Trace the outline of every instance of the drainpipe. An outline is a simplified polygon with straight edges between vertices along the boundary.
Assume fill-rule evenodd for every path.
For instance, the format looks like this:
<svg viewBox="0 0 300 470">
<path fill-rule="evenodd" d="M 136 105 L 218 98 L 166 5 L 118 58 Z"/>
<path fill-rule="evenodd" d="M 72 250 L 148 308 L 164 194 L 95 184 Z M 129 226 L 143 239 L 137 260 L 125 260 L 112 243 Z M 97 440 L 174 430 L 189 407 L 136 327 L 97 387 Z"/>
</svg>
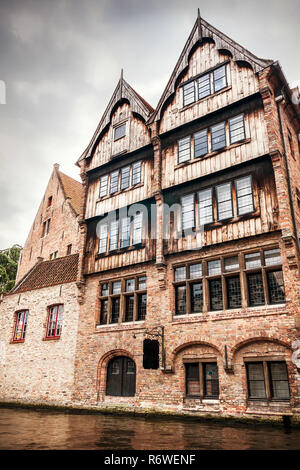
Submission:
<svg viewBox="0 0 300 470">
<path fill-rule="evenodd" d="M 287 155 L 287 148 L 283 128 L 281 108 L 281 103 L 285 103 L 284 91 L 282 90 L 280 95 L 275 98 L 279 118 L 280 126 L 280 131 L 283 145 L 284 153 L 284 158 L 287 174 L 288 194 L 291 211 L 294 235 L 296 238 L 297 243 L 296 243 L 298 258 L 298 264 L 300 257 L 300 243 L 299 238 L 296 221 L 294 206 L 292 194 L 290 175 L 289 165 Z"/>
</svg>

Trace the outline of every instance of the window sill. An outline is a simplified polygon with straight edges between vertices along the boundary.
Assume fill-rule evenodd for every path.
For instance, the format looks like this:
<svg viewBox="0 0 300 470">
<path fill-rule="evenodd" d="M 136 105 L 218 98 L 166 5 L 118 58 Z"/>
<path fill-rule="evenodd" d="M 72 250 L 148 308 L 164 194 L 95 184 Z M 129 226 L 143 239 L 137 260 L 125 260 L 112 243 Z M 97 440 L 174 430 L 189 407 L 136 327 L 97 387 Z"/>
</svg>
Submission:
<svg viewBox="0 0 300 470">
<path fill-rule="evenodd" d="M 122 194 L 129 191 L 143 186 L 144 184 L 144 182 L 142 182 L 135 185 L 132 185 L 127 188 L 123 189 L 111 194 L 105 195 L 107 196 L 100 197 L 99 196 L 95 203 L 103 202 L 103 201 L 115 196 Z"/>
<path fill-rule="evenodd" d="M 231 144 L 228 146 L 223 147 L 220 149 L 216 150 L 204 155 L 199 157 L 193 158 L 184 162 L 177 164 L 174 166 L 174 170 L 176 170 L 186 166 L 187 165 L 195 163 L 205 159 L 210 158 L 218 154 L 232 149 L 233 148 L 252 142 L 250 138 L 246 138 L 242 140 L 233 144 Z"/>
<path fill-rule="evenodd" d="M 286 311 L 281 310 L 286 308 L 286 303 L 281 304 L 269 304 L 258 307 L 245 307 L 233 309 L 219 310 L 211 310 L 206 312 L 198 313 L 193 313 L 178 315 L 172 314 L 172 324 L 184 323 L 188 323 L 203 322 L 210 320 L 215 321 L 220 319 L 221 320 L 228 318 L 228 319 L 249 318 L 253 312 L 253 316 L 259 316 L 279 314 L 286 314 Z"/>
<path fill-rule="evenodd" d="M 11 339 L 10 344 L 18 344 L 23 343 L 26 341 L 23 339 L 21 340 L 12 340 Z"/>
<path fill-rule="evenodd" d="M 49 341 L 58 340 L 62 337 L 58 336 L 54 336 L 56 337 L 45 337 L 44 336 L 43 341 Z"/>
<path fill-rule="evenodd" d="M 95 329 L 94 334 L 96 334 L 104 332 L 116 332 L 130 330 L 128 331 L 135 330 L 140 330 L 138 329 L 144 330 L 145 328 L 145 320 L 141 320 L 141 321 L 130 322 L 126 322 L 111 324 L 95 325 Z"/>
</svg>

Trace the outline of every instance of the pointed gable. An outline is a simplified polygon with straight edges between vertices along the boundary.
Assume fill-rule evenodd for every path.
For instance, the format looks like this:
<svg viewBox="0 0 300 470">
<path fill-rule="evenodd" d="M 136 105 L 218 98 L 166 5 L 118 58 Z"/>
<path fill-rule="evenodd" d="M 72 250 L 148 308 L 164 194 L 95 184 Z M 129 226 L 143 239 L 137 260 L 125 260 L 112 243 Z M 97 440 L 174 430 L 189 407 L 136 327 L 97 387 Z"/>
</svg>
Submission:
<svg viewBox="0 0 300 470">
<path fill-rule="evenodd" d="M 83 159 L 91 157 L 99 141 L 111 123 L 113 115 L 118 107 L 127 104 L 130 108 L 130 113 L 132 113 L 139 117 L 143 122 L 147 121 L 154 110 L 149 103 L 140 96 L 125 80 L 122 72 L 121 77 L 113 94 L 106 109 L 94 134 L 87 148 L 78 160 L 77 165 Z"/>
<path fill-rule="evenodd" d="M 233 61 L 250 66 L 255 73 L 272 64 L 273 60 L 260 59 L 246 49 L 201 18 L 198 9 L 198 17 L 195 23 L 167 85 L 154 112 L 148 120 L 148 124 L 149 124 L 160 119 L 163 107 L 167 100 L 169 100 L 175 92 L 180 78 L 188 67 L 191 54 L 197 47 L 209 41 L 214 43 L 218 51 L 225 52 L 232 57 Z"/>
<path fill-rule="evenodd" d="M 81 183 L 77 181 L 65 174 L 58 170 L 58 176 L 61 183 L 66 198 L 70 198 L 70 203 L 76 214 L 76 215 L 80 215 L 80 211 L 83 189 Z"/>
</svg>

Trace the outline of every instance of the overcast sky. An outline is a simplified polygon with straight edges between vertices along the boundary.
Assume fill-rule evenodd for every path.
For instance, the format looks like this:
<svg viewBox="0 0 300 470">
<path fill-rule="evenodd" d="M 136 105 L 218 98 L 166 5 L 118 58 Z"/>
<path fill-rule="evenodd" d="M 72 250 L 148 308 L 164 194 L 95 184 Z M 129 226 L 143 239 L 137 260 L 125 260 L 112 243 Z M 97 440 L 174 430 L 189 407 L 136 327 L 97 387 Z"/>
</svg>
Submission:
<svg viewBox="0 0 300 470">
<path fill-rule="evenodd" d="M 222 0 L 199 1 L 195 0 L 0 0 L 0 79 L 6 84 L 6 104 L 0 104 L 0 250 L 15 243 L 24 244 L 47 184 L 54 163 L 60 163 L 60 170 L 79 180 L 79 169 L 73 165 L 89 142 L 119 79 L 121 68 L 124 68 L 124 78 L 155 108 L 196 19 L 198 6 L 203 18 L 258 56 L 279 60 L 291 85 L 300 84 L 299 34 L 300 0 Z"/>
</svg>

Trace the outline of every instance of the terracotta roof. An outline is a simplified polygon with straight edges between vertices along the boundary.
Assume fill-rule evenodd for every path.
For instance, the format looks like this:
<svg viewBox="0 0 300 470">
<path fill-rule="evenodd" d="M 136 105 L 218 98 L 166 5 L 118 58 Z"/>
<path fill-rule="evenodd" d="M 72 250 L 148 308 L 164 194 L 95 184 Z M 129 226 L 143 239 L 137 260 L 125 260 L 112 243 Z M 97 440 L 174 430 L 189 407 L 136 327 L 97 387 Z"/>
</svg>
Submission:
<svg viewBox="0 0 300 470">
<path fill-rule="evenodd" d="M 77 215 L 81 214 L 80 213 L 80 211 L 82 196 L 83 189 L 81 183 L 68 176 L 60 171 L 58 171 L 58 172 L 66 197 L 70 198 L 70 202 L 73 208 Z"/>
<path fill-rule="evenodd" d="M 79 254 L 75 254 L 59 258 L 53 260 L 49 260 L 37 263 L 11 291 L 10 294 L 13 294 L 38 289 L 75 281 L 77 277 Z"/>
</svg>

